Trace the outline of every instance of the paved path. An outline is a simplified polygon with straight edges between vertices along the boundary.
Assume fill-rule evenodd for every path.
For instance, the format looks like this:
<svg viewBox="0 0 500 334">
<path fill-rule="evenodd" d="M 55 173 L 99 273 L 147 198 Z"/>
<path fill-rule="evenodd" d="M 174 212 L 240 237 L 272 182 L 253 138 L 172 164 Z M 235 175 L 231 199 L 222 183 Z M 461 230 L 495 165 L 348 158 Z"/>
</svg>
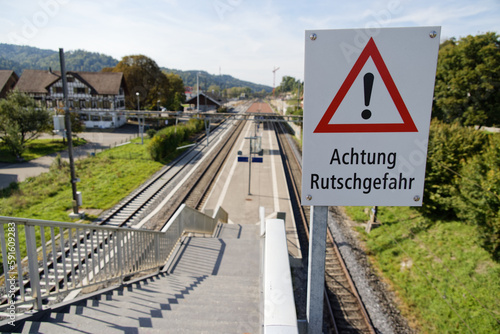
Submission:
<svg viewBox="0 0 500 334">
<path fill-rule="evenodd" d="M 0 163 L 0 189 L 7 187 L 13 182 L 21 182 L 30 177 L 34 177 L 40 174 L 48 171 L 53 161 L 58 154 L 67 159 L 68 155 L 67 150 L 62 152 L 56 153 L 26 162 L 18 163 Z M 93 152 L 128 141 L 131 138 L 136 136 L 137 132 L 137 126 L 131 125 L 126 125 L 112 132 L 84 132 L 77 135 L 87 140 L 88 144 L 74 148 L 74 155 L 75 159 L 80 159 L 86 157 Z M 40 138 L 47 139 L 55 138 L 49 135 L 44 135 Z"/>
</svg>

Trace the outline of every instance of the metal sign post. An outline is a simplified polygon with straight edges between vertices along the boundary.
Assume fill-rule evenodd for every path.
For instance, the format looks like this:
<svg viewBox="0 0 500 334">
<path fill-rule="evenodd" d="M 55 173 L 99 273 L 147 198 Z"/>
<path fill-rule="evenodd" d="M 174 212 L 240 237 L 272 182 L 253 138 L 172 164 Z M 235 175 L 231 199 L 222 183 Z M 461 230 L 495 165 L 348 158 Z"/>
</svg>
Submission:
<svg viewBox="0 0 500 334">
<path fill-rule="evenodd" d="M 326 238 L 326 234 L 328 215 L 328 206 L 312 206 L 310 216 L 310 228 L 308 264 L 307 299 L 307 311 L 308 333 L 321 333 L 323 322 L 324 284 L 325 266 Z"/>
<path fill-rule="evenodd" d="M 245 137 L 245 139 L 249 139 L 250 140 L 249 151 L 249 155 L 248 159 L 249 163 L 249 178 L 248 191 L 248 195 L 251 195 L 251 170 L 252 152 L 252 140 L 254 140 L 258 138 L 256 137 Z"/>
</svg>

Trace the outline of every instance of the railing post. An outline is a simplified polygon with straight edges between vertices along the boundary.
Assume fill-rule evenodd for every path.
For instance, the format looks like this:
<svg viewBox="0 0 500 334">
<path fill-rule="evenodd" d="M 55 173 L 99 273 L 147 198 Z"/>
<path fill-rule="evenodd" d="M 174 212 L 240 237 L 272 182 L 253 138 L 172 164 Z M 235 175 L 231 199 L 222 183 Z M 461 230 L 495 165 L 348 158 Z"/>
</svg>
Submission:
<svg viewBox="0 0 500 334">
<path fill-rule="evenodd" d="M 38 260 L 37 253 L 35 227 L 32 225 L 25 224 L 25 233 L 27 249 L 29 272 L 30 284 L 32 291 L 32 296 L 35 300 L 34 301 L 34 306 L 36 310 L 41 310 L 42 308 L 41 290 L 40 287 L 38 269 Z M 57 271 L 57 267 L 55 266 L 55 267 Z"/>
<path fill-rule="evenodd" d="M 9 288 L 9 281 L 10 277 L 9 277 L 8 256 L 7 249 L 6 247 L 8 239 L 5 239 L 5 233 L 3 223 L 0 229 L 0 241 L 2 254 L 4 275 L 5 275 L 5 288 L 6 294 L 8 294 Z"/>
<path fill-rule="evenodd" d="M 154 236 L 155 244 L 155 265 L 156 267 L 160 266 L 160 234 L 156 233 Z"/>
<path fill-rule="evenodd" d="M 123 283 L 123 268 L 122 264 L 123 256 L 122 251 L 123 247 L 122 242 L 122 233 L 121 231 L 117 231 L 116 235 L 117 235 L 116 239 L 117 239 L 116 251 L 117 257 L 118 266 L 118 270 L 120 281 L 120 283 Z"/>
</svg>

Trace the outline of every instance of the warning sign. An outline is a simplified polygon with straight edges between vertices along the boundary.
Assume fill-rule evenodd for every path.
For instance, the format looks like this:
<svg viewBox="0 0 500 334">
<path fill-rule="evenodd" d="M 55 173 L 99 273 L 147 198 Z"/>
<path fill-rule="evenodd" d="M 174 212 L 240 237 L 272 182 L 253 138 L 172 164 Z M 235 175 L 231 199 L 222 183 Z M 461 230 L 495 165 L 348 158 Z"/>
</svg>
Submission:
<svg viewBox="0 0 500 334">
<path fill-rule="evenodd" d="M 332 30 L 306 31 L 303 162 L 302 205 L 381 205 L 418 206 L 422 204 L 428 136 L 440 31 L 440 27 L 422 27 L 418 28 L 392 28 L 372 30 Z"/>
<path fill-rule="evenodd" d="M 371 37 L 369 41 L 338 91 L 314 132 L 316 133 L 341 132 L 416 132 L 417 130 L 404 102 L 374 41 Z M 381 84 L 386 88 L 399 114 L 394 116 L 392 122 L 376 123 L 362 122 L 373 117 L 373 112 L 367 108 L 359 112 L 359 119 L 354 121 L 356 123 L 342 123 L 342 122 L 330 124 L 330 121 L 335 114 L 346 95 L 350 90 L 355 80 L 357 79 L 369 58 L 371 58 L 382 80 Z M 363 77 L 363 85 L 364 103 L 366 107 L 369 107 L 374 83 L 374 74 L 371 72 L 366 72 Z M 350 115 L 357 116 L 355 113 L 349 112 Z M 357 86 L 353 89 L 360 90 Z M 382 113 L 384 110 L 378 111 Z"/>
</svg>

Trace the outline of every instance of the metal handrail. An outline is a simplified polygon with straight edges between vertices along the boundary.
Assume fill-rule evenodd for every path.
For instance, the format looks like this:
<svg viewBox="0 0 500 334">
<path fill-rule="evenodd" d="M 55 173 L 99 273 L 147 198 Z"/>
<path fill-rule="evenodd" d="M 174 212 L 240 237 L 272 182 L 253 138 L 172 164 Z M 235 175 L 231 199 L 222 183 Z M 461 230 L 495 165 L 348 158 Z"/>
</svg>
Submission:
<svg viewBox="0 0 500 334">
<path fill-rule="evenodd" d="M 111 227 L 99 225 L 61 222 L 0 216 L 0 241 L 4 282 L 0 289 L 0 311 L 7 315 L 14 312 L 19 313 L 32 308 L 42 310 L 44 301 L 61 294 L 87 287 L 113 281 L 122 283 L 124 278 L 144 271 L 160 268 L 165 264 L 179 239 L 187 231 L 194 231 L 204 233 L 212 233 L 218 222 L 227 222 L 227 213 L 222 209 L 218 210 L 212 218 L 183 205 L 174 216 L 183 217 L 191 217 L 188 222 L 184 219 L 171 220 L 161 232 L 141 229 Z"/>
</svg>

